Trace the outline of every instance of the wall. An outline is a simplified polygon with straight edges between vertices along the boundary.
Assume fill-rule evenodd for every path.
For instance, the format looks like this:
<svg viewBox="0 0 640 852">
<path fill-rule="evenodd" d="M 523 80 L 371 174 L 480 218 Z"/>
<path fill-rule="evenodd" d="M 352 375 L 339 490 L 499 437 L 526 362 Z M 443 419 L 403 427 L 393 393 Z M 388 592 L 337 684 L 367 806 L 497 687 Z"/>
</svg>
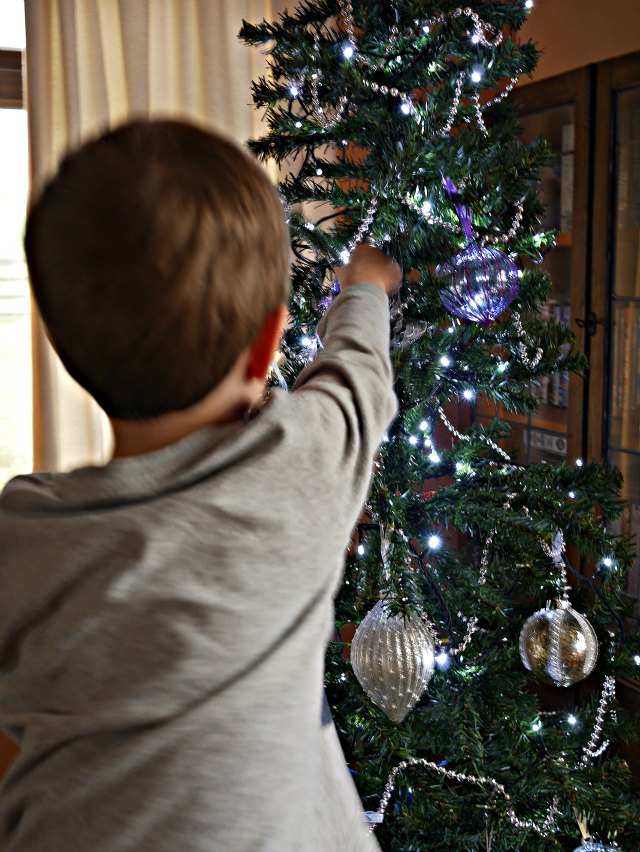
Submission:
<svg viewBox="0 0 640 852">
<path fill-rule="evenodd" d="M 532 81 L 523 78 L 522 85 L 603 60 L 640 50 L 640 0 L 535 0 L 535 5 L 528 21 L 520 31 L 522 40 L 531 39 L 542 53 Z"/>
</svg>

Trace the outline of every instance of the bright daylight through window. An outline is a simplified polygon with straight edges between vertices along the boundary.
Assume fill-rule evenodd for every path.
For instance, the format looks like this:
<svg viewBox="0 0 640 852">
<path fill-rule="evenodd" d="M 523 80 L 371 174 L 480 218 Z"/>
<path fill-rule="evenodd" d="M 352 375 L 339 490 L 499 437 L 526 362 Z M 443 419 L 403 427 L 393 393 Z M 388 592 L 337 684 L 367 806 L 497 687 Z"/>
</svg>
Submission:
<svg viewBox="0 0 640 852">
<path fill-rule="evenodd" d="M 0 252 L 0 486 L 13 475 L 29 471 L 32 466 L 32 389 L 31 361 L 30 305 L 26 270 L 22 245 L 22 239 L 28 192 L 28 144 L 26 111 L 18 107 L 0 108 Z M 22 0 L 2 0 L 0 7 L 0 50 L 24 50 L 24 14 Z"/>
</svg>

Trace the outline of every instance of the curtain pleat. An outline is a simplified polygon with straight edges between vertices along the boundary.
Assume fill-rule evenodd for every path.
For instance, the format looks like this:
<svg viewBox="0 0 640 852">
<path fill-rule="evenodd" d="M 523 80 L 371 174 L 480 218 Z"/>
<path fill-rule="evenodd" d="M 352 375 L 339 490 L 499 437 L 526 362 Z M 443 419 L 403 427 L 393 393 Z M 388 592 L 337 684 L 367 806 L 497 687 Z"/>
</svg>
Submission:
<svg viewBox="0 0 640 852">
<path fill-rule="evenodd" d="M 62 155 L 86 138 L 134 116 L 169 116 L 186 118 L 207 125 L 241 142 L 259 132 L 259 118 L 250 101 L 251 80 L 266 70 L 262 56 L 239 42 L 237 36 L 243 18 L 254 21 L 273 17 L 272 0 L 26 0 L 27 77 L 32 189 L 36 193 L 56 169 Z M 89 463 L 103 463 L 110 453 L 110 434 L 106 420 L 94 402 L 65 372 L 47 341 L 40 322 L 33 317 L 35 469 L 63 470 Z"/>
</svg>

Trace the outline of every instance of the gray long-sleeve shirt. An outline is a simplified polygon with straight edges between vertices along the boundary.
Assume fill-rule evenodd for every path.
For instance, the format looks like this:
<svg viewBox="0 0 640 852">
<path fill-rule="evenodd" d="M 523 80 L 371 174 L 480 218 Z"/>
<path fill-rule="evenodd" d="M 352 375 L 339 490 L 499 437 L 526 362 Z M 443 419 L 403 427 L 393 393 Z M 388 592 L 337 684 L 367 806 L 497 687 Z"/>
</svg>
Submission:
<svg viewBox="0 0 640 852">
<path fill-rule="evenodd" d="M 256 419 L 205 428 L 164 449 L 64 474 L 22 476 L 9 483 L 0 497 L 0 723 L 19 741 L 22 752 L 0 792 L 0 849 L 11 852 L 371 852 L 379 847 L 370 836 L 332 724 L 321 724 L 323 661 L 333 615 L 333 597 L 342 575 L 344 550 L 368 488 L 372 457 L 395 408 L 388 351 L 389 327 L 387 297 L 377 288 L 358 283 L 336 299 L 318 329 L 325 348 L 301 376 L 293 393 L 277 392 Z"/>
</svg>

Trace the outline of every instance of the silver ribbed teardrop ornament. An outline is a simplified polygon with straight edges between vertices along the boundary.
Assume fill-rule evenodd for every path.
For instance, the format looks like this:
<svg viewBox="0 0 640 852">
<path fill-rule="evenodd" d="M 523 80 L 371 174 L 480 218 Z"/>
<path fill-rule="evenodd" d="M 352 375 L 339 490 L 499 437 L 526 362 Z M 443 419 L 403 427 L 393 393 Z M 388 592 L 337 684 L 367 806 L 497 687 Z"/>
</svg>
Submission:
<svg viewBox="0 0 640 852">
<path fill-rule="evenodd" d="M 390 614 L 387 601 L 380 600 L 359 625 L 352 640 L 350 660 L 356 677 L 372 701 L 385 712 L 391 721 L 401 723 L 426 689 L 434 669 L 435 645 L 428 625 L 417 617 Z"/>
<path fill-rule="evenodd" d="M 598 643 L 594 629 L 586 618 L 571 608 L 567 600 L 563 600 L 554 608 L 547 607 L 533 614 L 524 624 L 520 634 L 519 643 L 520 656 L 525 667 L 541 681 L 558 686 L 565 687 L 573 685 L 586 678 L 592 671 L 596 664 L 598 653 Z"/>
</svg>

